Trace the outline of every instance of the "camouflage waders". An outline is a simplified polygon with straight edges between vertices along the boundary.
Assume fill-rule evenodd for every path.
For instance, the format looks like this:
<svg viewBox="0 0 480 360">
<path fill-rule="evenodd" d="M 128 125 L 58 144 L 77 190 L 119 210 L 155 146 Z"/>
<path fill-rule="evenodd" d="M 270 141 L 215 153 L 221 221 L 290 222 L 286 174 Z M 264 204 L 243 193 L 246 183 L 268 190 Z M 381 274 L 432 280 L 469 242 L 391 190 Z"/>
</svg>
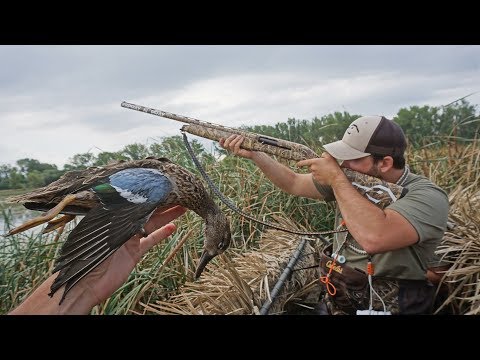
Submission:
<svg viewBox="0 0 480 360">
<path fill-rule="evenodd" d="M 326 276 L 330 272 L 329 278 L 331 283 L 335 286 L 336 292 L 334 296 L 325 291 L 324 301 L 330 315 L 355 315 L 357 310 L 365 310 L 369 309 L 370 301 L 370 287 L 368 283 L 368 278 L 366 273 L 360 270 L 349 267 L 344 264 L 334 263 L 333 258 L 329 256 L 331 253 L 331 246 L 328 246 L 321 255 L 320 264 L 320 272 L 321 276 Z M 429 314 L 432 310 L 432 304 L 435 292 L 435 286 L 426 280 L 409 280 L 381 278 L 373 276 L 372 279 L 373 288 L 380 296 L 385 304 L 386 310 L 391 312 L 392 315 L 405 314 Z M 373 295 L 373 310 L 383 311 L 383 305 L 378 296 Z M 321 287 L 326 288 L 322 282 Z M 333 265 L 332 272 L 330 270 Z"/>
</svg>

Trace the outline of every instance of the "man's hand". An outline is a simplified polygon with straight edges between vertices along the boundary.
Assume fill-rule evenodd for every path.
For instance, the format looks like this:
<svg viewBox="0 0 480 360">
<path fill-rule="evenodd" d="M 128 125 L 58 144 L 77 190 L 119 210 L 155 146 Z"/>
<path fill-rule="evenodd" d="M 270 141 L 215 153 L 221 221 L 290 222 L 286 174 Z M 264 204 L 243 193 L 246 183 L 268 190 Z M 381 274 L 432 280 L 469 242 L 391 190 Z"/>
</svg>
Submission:
<svg viewBox="0 0 480 360">
<path fill-rule="evenodd" d="M 240 135 L 233 134 L 226 139 L 220 139 L 219 142 L 220 146 L 238 156 L 249 159 L 252 159 L 254 153 L 255 152 L 239 148 L 244 140 L 244 137 Z"/>
<path fill-rule="evenodd" d="M 96 305 L 109 298 L 127 279 L 133 269 L 146 253 L 154 246 L 172 234 L 176 229 L 175 225 L 169 222 L 184 214 L 188 210 L 180 206 L 176 206 L 166 210 L 164 209 L 157 209 L 152 215 L 149 220 L 145 225 L 145 230 L 150 235 L 143 237 L 136 235 L 131 238 L 106 260 L 79 282 L 77 286 L 82 286 L 88 289 L 91 294 L 92 298 L 96 299 Z M 60 288 L 58 292 L 64 291 Z"/>
<path fill-rule="evenodd" d="M 297 162 L 297 167 L 309 166 L 311 172 L 316 181 L 321 184 L 330 186 L 338 179 L 345 176 L 343 172 L 339 166 L 335 158 L 326 152 L 323 152 L 320 158 L 308 159 Z"/>
</svg>

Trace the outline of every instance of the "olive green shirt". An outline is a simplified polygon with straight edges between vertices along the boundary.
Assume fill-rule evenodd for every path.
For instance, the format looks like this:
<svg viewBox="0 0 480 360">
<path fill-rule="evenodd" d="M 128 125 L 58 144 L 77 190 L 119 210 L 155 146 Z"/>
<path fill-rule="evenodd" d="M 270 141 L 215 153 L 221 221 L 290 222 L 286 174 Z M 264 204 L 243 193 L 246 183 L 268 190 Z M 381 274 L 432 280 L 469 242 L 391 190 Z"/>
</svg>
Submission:
<svg viewBox="0 0 480 360">
<path fill-rule="evenodd" d="M 399 213 L 415 228 L 419 238 L 418 242 L 408 247 L 373 255 L 372 260 L 375 271 L 374 276 L 378 276 L 401 279 L 422 280 L 426 279 L 426 271 L 429 264 L 435 256 L 434 252 L 442 239 L 446 229 L 449 206 L 447 194 L 440 188 L 423 176 L 410 173 L 405 180 L 403 186 L 408 189 L 408 193 L 402 198 L 386 207 Z M 345 265 L 365 271 L 368 259 L 368 255 L 349 233 L 339 233 L 334 235 L 333 248 L 335 253 L 347 234 L 347 239 L 339 254 L 345 256 L 346 260 Z M 317 189 L 323 196 L 326 202 L 335 200 L 331 187 L 319 184 L 312 178 Z M 337 205 L 336 210 L 336 226 L 341 223 L 342 218 Z M 385 231 L 395 231 L 395 229 L 385 229 Z"/>
</svg>

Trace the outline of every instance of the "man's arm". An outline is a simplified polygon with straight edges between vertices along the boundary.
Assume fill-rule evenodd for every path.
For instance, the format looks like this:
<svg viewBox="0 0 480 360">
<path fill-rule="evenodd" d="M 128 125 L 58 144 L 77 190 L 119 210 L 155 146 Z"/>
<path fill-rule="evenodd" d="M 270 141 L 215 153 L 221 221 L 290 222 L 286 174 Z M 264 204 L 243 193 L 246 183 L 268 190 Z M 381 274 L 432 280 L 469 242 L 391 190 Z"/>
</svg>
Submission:
<svg viewBox="0 0 480 360">
<path fill-rule="evenodd" d="M 419 238 L 415 228 L 401 215 L 395 211 L 387 209 L 383 210 L 378 207 L 357 192 L 348 180 L 341 170 L 338 176 L 331 184 L 338 205 L 349 231 L 355 239 L 367 253 L 372 254 L 380 253 L 406 247 L 415 244 Z"/>
<path fill-rule="evenodd" d="M 252 160 L 275 186 L 288 193 L 297 196 L 322 200 L 323 198 L 314 185 L 311 174 L 300 174 L 296 173 L 286 166 L 276 161 L 266 154 L 261 152 L 253 152 Z"/>
<path fill-rule="evenodd" d="M 380 253 L 413 245 L 418 241 L 419 237 L 414 227 L 409 223 L 407 219 L 395 211 L 387 209 L 383 210 L 362 196 L 352 185 L 333 157 L 327 153 L 323 153 L 321 158 L 305 160 L 298 162 L 298 166 L 309 166 L 312 174 L 319 183 L 331 186 L 341 213 L 349 231 L 355 239 L 367 253 L 372 254 Z"/>
<path fill-rule="evenodd" d="M 252 160 L 274 185 L 278 187 L 282 190 L 292 195 L 322 200 L 323 198 L 314 185 L 311 174 L 298 174 L 286 166 L 276 161 L 265 153 L 240 149 L 240 145 L 244 138 L 238 135 L 233 135 L 226 139 L 221 139 L 219 142 L 222 147 L 232 152 L 236 155 L 242 157 Z"/>
<path fill-rule="evenodd" d="M 62 296 L 63 288 L 56 292 L 52 297 L 48 296 L 50 292 L 50 288 L 54 281 L 58 273 L 52 275 L 45 281 L 23 302 L 19 306 L 9 313 L 9 315 L 60 315 L 64 314 L 75 315 L 89 314 L 92 308 L 96 305 L 95 301 L 84 287 L 80 286 L 73 287 L 63 303 L 59 305 L 60 300 Z"/>
</svg>

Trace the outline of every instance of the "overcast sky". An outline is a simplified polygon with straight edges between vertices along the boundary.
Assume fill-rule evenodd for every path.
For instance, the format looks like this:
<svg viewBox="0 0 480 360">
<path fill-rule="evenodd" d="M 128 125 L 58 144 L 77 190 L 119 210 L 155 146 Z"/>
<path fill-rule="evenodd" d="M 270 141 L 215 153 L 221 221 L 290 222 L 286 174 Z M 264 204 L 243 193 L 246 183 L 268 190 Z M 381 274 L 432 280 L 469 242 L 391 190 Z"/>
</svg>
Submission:
<svg viewBox="0 0 480 360">
<path fill-rule="evenodd" d="M 329 45 L 289 46 L 257 45 L 207 46 L 203 45 L 189 46 L 84 46 L 74 45 L 40 46 L 4 46 L 0 47 L 0 114 L 2 134 L 0 145 L 0 164 L 15 164 L 16 160 L 28 157 L 63 167 L 74 154 L 88 152 L 117 151 L 134 142 L 147 144 L 164 136 L 179 135 L 182 123 L 123 108 L 119 105 L 125 101 L 220 124 L 235 126 L 285 122 L 289 118 L 310 119 L 338 111 L 346 111 L 352 114 L 394 116 L 400 108 L 418 105 L 440 106 L 480 90 L 480 46 L 380 46 L 337 46 Z M 473 104 L 480 104 L 480 92 L 467 98 Z"/>
</svg>

